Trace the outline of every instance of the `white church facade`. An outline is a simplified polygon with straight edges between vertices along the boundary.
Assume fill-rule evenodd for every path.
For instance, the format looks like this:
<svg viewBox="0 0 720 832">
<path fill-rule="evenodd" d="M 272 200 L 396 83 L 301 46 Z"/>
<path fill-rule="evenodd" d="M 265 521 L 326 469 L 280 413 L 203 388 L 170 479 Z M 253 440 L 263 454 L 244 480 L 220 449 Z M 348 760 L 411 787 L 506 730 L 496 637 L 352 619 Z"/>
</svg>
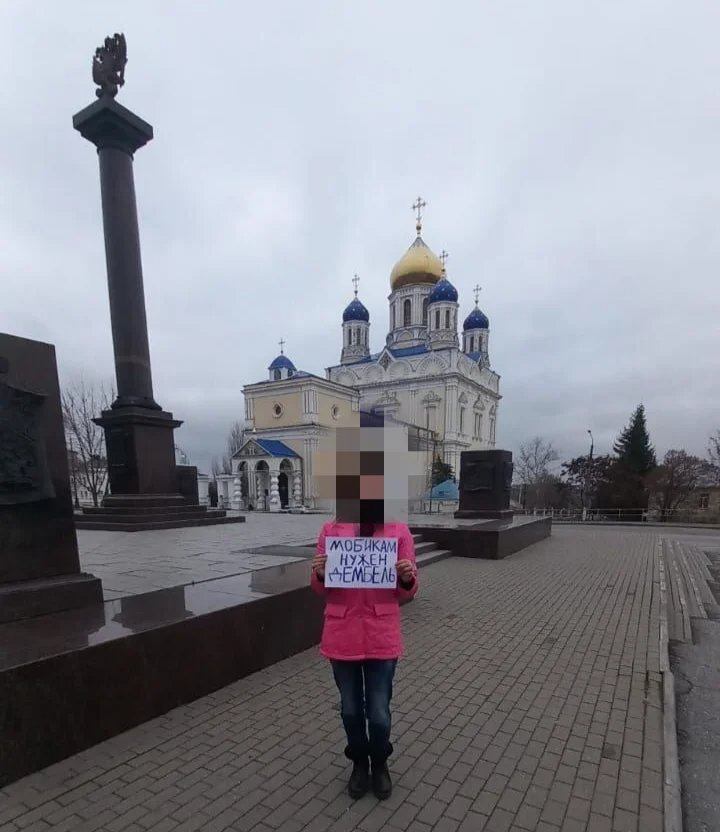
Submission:
<svg viewBox="0 0 720 832">
<path fill-rule="evenodd" d="M 438 258 L 422 239 L 420 210 L 424 204 L 418 197 L 416 239 L 392 270 L 390 277 L 389 325 L 383 348 L 374 354 L 370 351 L 370 314 L 356 296 L 343 312 L 341 357 L 339 363 L 326 369 L 328 379 L 359 391 L 361 410 L 383 411 L 400 421 L 433 431 L 445 461 L 459 475 L 460 454 L 463 450 L 494 449 L 500 398 L 500 376 L 490 367 L 488 318 L 478 307 L 479 286 L 475 288 L 475 306 L 462 323 L 462 334 L 458 333 L 460 307 L 457 291 L 448 278 L 445 269 L 445 252 Z"/>
</svg>

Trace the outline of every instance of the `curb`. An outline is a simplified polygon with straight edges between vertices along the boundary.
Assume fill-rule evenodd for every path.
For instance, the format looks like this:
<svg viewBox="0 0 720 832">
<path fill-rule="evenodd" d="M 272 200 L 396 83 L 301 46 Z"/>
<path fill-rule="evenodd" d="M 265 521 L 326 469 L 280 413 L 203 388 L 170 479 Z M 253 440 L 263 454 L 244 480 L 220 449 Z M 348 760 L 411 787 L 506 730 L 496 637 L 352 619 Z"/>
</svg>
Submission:
<svg viewBox="0 0 720 832">
<path fill-rule="evenodd" d="M 660 599 L 659 624 L 659 651 L 660 669 L 663 679 L 663 772 L 664 832 L 683 832 L 683 824 L 681 798 L 681 786 L 677 740 L 674 676 L 670 668 L 667 608 L 667 587 L 660 538 L 656 542 L 656 554 L 659 573 Z"/>
</svg>

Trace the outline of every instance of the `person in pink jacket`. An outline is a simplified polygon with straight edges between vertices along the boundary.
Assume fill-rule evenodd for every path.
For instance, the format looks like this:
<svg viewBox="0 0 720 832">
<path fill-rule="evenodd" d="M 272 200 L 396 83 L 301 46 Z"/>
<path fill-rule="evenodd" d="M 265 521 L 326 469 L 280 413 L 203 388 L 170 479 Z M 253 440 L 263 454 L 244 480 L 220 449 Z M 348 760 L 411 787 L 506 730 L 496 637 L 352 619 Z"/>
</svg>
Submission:
<svg viewBox="0 0 720 832">
<path fill-rule="evenodd" d="M 341 510 L 342 500 L 338 500 L 338 514 L 348 516 L 357 513 L 358 522 L 343 521 L 339 518 L 324 525 L 318 538 L 316 555 L 312 564 L 311 584 L 314 591 L 326 597 L 325 617 L 320 650 L 330 661 L 341 699 L 341 715 L 347 738 L 346 757 L 354 763 L 347 791 L 356 800 L 367 792 L 371 783 L 377 799 L 387 799 L 393 791 L 387 761 L 392 752 L 390 703 L 395 669 L 403 650 L 400 621 L 400 601 L 412 598 L 419 590 L 413 538 L 407 526 L 401 523 L 383 522 L 382 475 L 362 473 L 352 479 L 360 482 L 350 488 L 359 490 L 359 500 L 355 499 L 356 511 Z M 398 541 L 396 570 L 397 582 L 395 588 L 329 588 L 325 587 L 326 537 L 365 537 L 394 538 Z"/>
</svg>

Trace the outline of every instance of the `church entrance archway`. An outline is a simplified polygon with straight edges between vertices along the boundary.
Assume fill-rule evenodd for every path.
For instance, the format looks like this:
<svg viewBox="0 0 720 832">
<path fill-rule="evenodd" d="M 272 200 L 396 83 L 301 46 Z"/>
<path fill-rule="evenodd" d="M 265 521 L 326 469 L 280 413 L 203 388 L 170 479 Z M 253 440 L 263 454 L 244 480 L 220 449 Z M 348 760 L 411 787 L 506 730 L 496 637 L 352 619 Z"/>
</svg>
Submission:
<svg viewBox="0 0 720 832">
<path fill-rule="evenodd" d="M 269 497 L 270 473 L 268 464 L 263 459 L 257 463 L 255 470 L 256 485 L 257 510 L 264 511 L 269 510 Z"/>
<path fill-rule="evenodd" d="M 278 475 L 278 486 L 281 508 L 287 508 L 289 501 L 289 493 L 288 476 L 284 471 Z"/>
<path fill-rule="evenodd" d="M 283 459 L 280 464 L 279 468 L 278 485 L 279 494 L 280 498 L 281 508 L 289 508 L 291 484 L 291 479 L 293 472 L 293 464 L 287 459 Z"/>
</svg>

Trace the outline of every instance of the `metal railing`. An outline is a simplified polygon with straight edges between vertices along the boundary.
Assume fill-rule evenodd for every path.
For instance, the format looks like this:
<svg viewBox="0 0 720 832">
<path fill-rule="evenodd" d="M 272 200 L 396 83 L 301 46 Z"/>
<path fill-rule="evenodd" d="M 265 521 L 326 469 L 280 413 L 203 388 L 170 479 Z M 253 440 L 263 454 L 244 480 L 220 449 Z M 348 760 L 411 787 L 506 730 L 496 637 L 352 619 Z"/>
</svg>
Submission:
<svg viewBox="0 0 720 832">
<path fill-rule="evenodd" d="M 646 522 L 688 524 L 720 524 L 720 514 L 706 509 L 679 509 L 671 511 L 665 511 L 658 509 L 631 508 L 621 509 L 542 508 L 526 509 L 515 509 L 515 515 L 550 517 L 558 521 L 587 522 Z"/>
</svg>

